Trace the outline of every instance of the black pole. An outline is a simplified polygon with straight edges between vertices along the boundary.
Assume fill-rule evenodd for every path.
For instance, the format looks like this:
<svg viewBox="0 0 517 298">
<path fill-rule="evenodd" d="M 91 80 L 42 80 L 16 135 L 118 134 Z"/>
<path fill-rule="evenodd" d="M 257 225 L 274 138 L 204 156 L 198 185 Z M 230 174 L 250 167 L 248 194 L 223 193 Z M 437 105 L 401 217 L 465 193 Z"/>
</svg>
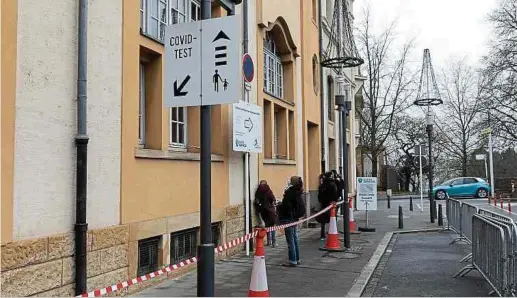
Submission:
<svg viewBox="0 0 517 298">
<path fill-rule="evenodd" d="M 391 207 L 391 200 L 389 194 L 387 197 L 387 208 L 390 209 Z"/>
<path fill-rule="evenodd" d="M 211 132 L 211 107 L 203 105 L 200 110 L 201 116 L 201 127 L 200 178 L 200 233 L 201 241 L 198 247 L 197 282 L 197 297 L 214 297 L 214 245 L 212 241 L 211 224 Z M 211 19 L 211 0 L 202 0 L 201 9 L 201 20 Z"/>
<path fill-rule="evenodd" d="M 410 211 L 413 211 L 413 201 L 411 195 L 410 198 L 410 206 L 409 207 Z"/>
<path fill-rule="evenodd" d="M 403 229 L 404 228 L 403 221 L 403 213 L 402 206 L 399 206 L 398 213 L 398 227 L 399 229 Z"/>
<path fill-rule="evenodd" d="M 323 84 L 324 80 L 323 68 L 321 64 L 324 49 L 323 42 L 322 8 L 322 1 L 318 0 L 318 23 L 319 45 L 319 67 L 320 73 L 319 77 L 320 83 L 320 128 L 321 150 L 321 173 L 326 173 L 326 161 L 325 157 L 326 151 L 326 147 L 325 130 L 327 126 L 325 124 L 325 115 L 326 111 L 325 106 L 325 101 Z M 331 92 L 328 89 L 327 92 Z"/>
<path fill-rule="evenodd" d="M 336 104 L 338 104 L 339 110 L 341 115 L 341 140 L 342 144 L 341 148 L 342 160 L 342 171 L 344 183 L 344 187 L 342 196 L 344 202 L 342 208 L 343 222 L 344 244 L 345 248 L 350 248 L 350 238 L 349 217 L 350 217 L 348 205 L 348 161 L 347 150 L 348 146 L 346 142 L 347 115 L 351 108 L 351 102 L 346 100 L 346 95 L 336 95 Z"/>
<path fill-rule="evenodd" d="M 88 227 L 87 220 L 87 146 L 89 139 L 87 132 L 86 114 L 87 110 L 86 104 L 87 98 L 87 6 L 87 0 L 79 0 L 78 33 L 78 67 L 77 90 L 77 134 L 75 137 L 75 141 L 77 153 L 76 184 L 76 222 L 74 227 L 75 233 L 75 294 L 80 295 L 87 292 L 87 233 Z"/>
<path fill-rule="evenodd" d="M 429 179 L 429 189 L 428 194 L 430 202 L 430 219 L 431 223 L 435 222 L 436 215 L 435 213 L 436 211 L 434 203 L 434 198 L 432 194 L 433 184 L 433 174 L 432 153 L 432 133 L 433 127 L 432 123 L 427 125 L 428 143 L 428 149 Z"/>
<path fill-rule="evenodd" d="M 438 226 L 443 226 L 443 216 L 442 212 L 443 214 L 442 204 L 438 204 Z"/>
</svg>

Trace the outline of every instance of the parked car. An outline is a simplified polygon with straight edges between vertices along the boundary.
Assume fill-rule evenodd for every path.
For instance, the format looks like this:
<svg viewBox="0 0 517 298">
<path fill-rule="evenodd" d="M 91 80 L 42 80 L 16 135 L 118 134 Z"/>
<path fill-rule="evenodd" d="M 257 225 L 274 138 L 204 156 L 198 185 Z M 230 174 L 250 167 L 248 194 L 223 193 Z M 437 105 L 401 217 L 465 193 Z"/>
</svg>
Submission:
<svg viewBox="0 0 517 298">
<path fill-rule="evenodd" d="M 447 194 L 451 197 L 467 197 L 484 198 L 488 197 L 491 191 L 491 187 L 484 179 L 475 177 L 460 177 L 458 178 L 450 179 L 437 186 L 433 188 L 433 196 L 438 200 L 442 200 L 446 198 Z"/>
</svg>

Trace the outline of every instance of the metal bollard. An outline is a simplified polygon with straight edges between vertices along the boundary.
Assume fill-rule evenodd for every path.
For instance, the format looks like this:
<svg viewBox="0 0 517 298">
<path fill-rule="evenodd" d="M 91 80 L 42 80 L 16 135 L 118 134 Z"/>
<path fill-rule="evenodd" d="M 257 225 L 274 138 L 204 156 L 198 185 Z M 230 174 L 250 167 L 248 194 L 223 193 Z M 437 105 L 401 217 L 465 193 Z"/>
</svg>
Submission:
<svg viewBox="0 0 517 298">
<path fill-rule="evenodd" d="M 434 220 L 435 219 L 437 219 L 437 202 L 435 199 L 433 202 L 433 207 L 432 205 L 433 211 Z"/>
<path fill-rule="evenodd" d="M 491 198 L 489 195 L 488 197 L 488 202 L 489 206 L 491 202 Z"/>
<path fill-rule="evenodd" d="M 503 199 L 501 195 L 500 198 L 500 208 L 503 209 L 504 208 L 503 205 Z"/>
<path fill-rule="evenodd" d="M 438 226 L 443 226 L 443 223 L 442 204 L 438 204 Z"/>
<path fill-rule="evenodd" d="M 512 212 L 511 203 L 510 199 L 508 199 L 508 211 L 511 212 Z"/>
<path fill-rule="evenodd" d="M 399 206 L 398 219 L 398 227 L 399 229 L 403 229 L 403 215 L 402 206 Z"/>
<path fill-rule="evenodd" d="M 390 209 L 391 207 L 391 202 L 389 194 L 387 197 L 387 208 Z"/>
<path fill-rule="evenodd" d="M 496 208 L 497 204 L 497 195 L 495 195 L 494 199 L 493 197 L 494 201 L 494 205 Z"/>
<path fill-rule="evenodd" d="M 409 210 L 412 211 L 413 211 L 413 201 L 411 195 L 410 198 L 410 203 Z"/>
</svg>

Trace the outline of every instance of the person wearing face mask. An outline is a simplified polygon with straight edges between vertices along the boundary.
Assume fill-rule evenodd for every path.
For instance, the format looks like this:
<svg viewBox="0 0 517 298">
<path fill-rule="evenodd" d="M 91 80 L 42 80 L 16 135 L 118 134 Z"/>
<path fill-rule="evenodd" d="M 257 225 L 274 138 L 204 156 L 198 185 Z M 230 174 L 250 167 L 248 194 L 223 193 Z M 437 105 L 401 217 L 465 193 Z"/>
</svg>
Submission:
<svg viewBox="0 0 517 298">
<path fill-rule="evenodd" d="M 256 214 L 265 227 L 271 227 L 277 224 L 278 219 L 277 215 L 276 206 L 276 199 L 271 189 L 265 180 L 261 180 L 255 194 L 255 198 L 254 202 L 255 210 Z M 266 246 L 279 247 L 276 243 L 275 231 L 267 232 L 267 241 Z"/>
</svg>

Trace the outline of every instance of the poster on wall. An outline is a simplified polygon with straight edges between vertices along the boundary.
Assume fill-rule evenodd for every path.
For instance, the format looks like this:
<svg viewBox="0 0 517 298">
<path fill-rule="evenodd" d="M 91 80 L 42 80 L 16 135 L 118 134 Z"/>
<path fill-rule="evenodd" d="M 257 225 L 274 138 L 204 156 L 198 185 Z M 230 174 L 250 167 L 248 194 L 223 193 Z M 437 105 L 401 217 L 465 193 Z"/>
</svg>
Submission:
<svg viewBox="0 0 517 298">
<path fill-rule="evenodd" d="M 260 153 L 262 152 L 262 109 L 260 106 L 253 104 L 244 102 L 241 102 L 233 104 L 233 151 Z"/>
</svg>

